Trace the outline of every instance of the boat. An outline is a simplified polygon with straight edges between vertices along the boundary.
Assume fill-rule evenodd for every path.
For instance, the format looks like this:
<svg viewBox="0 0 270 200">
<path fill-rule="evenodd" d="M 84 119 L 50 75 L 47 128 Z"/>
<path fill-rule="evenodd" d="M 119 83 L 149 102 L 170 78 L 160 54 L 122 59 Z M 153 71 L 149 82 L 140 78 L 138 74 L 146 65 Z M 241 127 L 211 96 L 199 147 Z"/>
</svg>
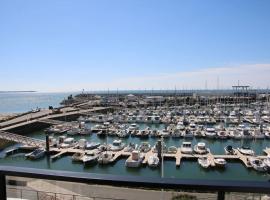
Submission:
<svg viewBox="0 0 270 200">
<path fill-rule="evenodd" d="M 76 145 L 76 140 L 75 142 L 74 138 L 67 138 L 65 139 L 64 139 L 63 143 L 60 144 L 60 148 L 68 148 L 72 147 Z"/>
<path fill-rule="evenodd" d="M 167 147 L 165 143 L 163 141 L 162 148 L 162 153 L 167 153 Z M 158 145 L 158 142 L 156 142 L 154 146 L 153 152 L 156 153 L 158 152 L 158 147 L 157 149 Z"/>
<path fill-rule="evenodd" d="M 72 129 L 68 130 L 66 134 L 69 135 L 78 135 L 80 133 L 80 129 L 77 127 L 73 127 Z"/>
<path fill-rule="evenodd" d="M 164 129 L 165 130 L 160 131 L 160 137 L 168 138 L 170 136 L 170 132 L 168 130 Z"/>
<path fill-rule="evenodd" d="M 187 138 L 188 138 L 192 139 L 193 137 L 193 132 L 191 130 L 187 129 L 186 130 L 182 132 L 182 137 Z"/>
<path fill-rule="evenodd" d="M 211 138 L 215 138 L 216 137 L 216 133 L 215 128 L 206 128 L 205 135 L 206 137 Z"/>
<path fill-rule="evenodd" d="M 225 159 L 221 158 L 215 158 L 214 160 L 215 166 L 220 167 L 225 167 L 225 166 L 227 163 Z"/>
<path fill-rule="evenodd" d="M 209 149 L 207 148 L 206 147 L 205 143 L 201 142 L 198 143 L 198 144 L 194 146 L 194 152 L 198 154 L 205 154 L 209 153 Z"/>
<path fill-rule="evenodd" d="M 219 131 L 217 133 L 217 137 L 220 139 L 227 139 L 228 137 L 228 133 L 224 130 Z"/>
<path fill-rule="evenodd" d="M 140 146 L 139 147 L 139 151 L 145 153 L 146 153 L 151 150 L 151 145 L 147 142 L 142 142 Z"/>
<path fill-rule="evenodd" d="M 85 154 L 86 153 L 81 152 L 77 152 L 75 153 L 74 153 L 72 157 L 72 161 L 76 162 L 81 161 L 82 161 L 82 159 Z"/>
<path fill-rule="evenodd" d="M 125 144 L 122 143 L 122 140 L 114 140 L 112 145 L 110 145 L 110 150 L 113 151 L 119 151 L 123 149 L 124 149 L 125 145 Z"/>
<path fill-rule="evenodd" d="M 82 161 L 84 164 L 85 165 L 96 163 L 99 157 L 99 154 L 98 154 L 94 152 L 86 152 L 86 154 L 82 157 Z"/>
<path fill-rule="evenodd" d="M 242 146 L 241 148 L 237 148 L 239 152 L 245 155 L 252 155 L 253 156 L 255 154 L 253 150 L 249 149 L 251 148 L 247 146 Z"/>
<path fill-rule="evenodd" d="M 140 151 L 135 150 L 133 152 L 132 150 L 131 156 L 126 160 L 125 165 L 127 167 L 136 168 L 140 166 L 144 158 L 144 154 L 139 152 Z"/>
<path fill-rule="evenodd" d="M 199 159 L 198 157 L 198 162 L 201 167 L 205 168 L 209 168 L 211 165 L 211 164 L 210 160 L 206 157 L 200 157 Z"/>
<path fill-rule="evenodd" d="M 26 154 L 25 155 L 26 158 L 34 160 L 36 159 L 40 159 L 40 158 L 44 157 L 46 152 L 45 149 L 41 148 L 39 148 L 30 153 Z"/>
<path fill-rule="evenodd" d="M 235 149 L 230 145 L 229 145 L 225 147 L 224 148 L 225 154 L 230 155 L 235 155 L 237 153 Z"/>
<path fill-rule="evenodd" d="M 249 159 L 248 157 L 248 160 L 250 164 L 253 168 L 254 169 L 257 171 L 261 172 L 265 172 L 267 169 L 267 167 L 265 163 L 260 159 L 254 157 L 250 157 Z"/>
<path fill-rule="evenodd" d="M 92 142 L 87 142 L 85 146 L 85 149 L 90 150 L 98 148 L 101 144 L 100 143 Z"/>
<path fill-rule="evenodd" d="M 130 126 L 128 128 L 129 131 L 139 130 L 137 129 L 139 128 L 138 125 L 135 123 L 134 123 L 130 124 Z"/>
<path fill-rule="evenodd" d="M 113 154 L 109 152 L 105 151 L 106 152 L 102 152 L 99 156 L 98 159 L 98 163 L 101 164 L 108 164 L 112 162 Z"/>
<path fill-rule="evenodd" d="M 121 138 L 124 138 L 129 136 L 129 134 L 127 130 L 121 130 L 115 134 L 117 135 L 117 136 Z"/>
<path fill-rule="evenodd" d="M 191 142 L 183 142 L 181 146 L 181 153 L 188 154 L 192 154 L 193 151 Z"/>
<path fill-rule="evenodd" d="M 148 166 L 154 168 L 158 166 L 159 164 L 159 159 L 157 155 L 158 154 L 154 154 L 150 156 L 149 157 L 147 161 L 148 165 Z"/>
<path fill-rule="evenodd" d="M 170 154 L 176 154 L 177 152 L 177 147 L 173 146 L 169 146 L 171 147 L 168 147 L 167 153 Z"/>
<path fill-rule="evenodd" d="M 270 169 L 270 156 L 268 156 L 268 157 L 263 160 L 263 161 L 269 171 Z"/>
<path fill-rule="evenodd" d="M 124 152 L 131 152 L 135 150 L 137 150 L 138 146 L 137 144 L 131 142 L 128 144 L 129 145 L 124 148 Z"/>
</svg>

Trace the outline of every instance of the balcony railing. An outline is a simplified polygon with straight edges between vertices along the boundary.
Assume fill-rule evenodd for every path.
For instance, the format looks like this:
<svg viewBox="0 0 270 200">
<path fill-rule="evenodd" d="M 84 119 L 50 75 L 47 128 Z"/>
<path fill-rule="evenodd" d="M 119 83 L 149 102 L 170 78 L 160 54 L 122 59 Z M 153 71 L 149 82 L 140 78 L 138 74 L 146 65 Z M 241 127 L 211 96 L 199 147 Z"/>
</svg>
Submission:
<svg viewBox="0 0 270 200">
<path fill-rule="evenodd" d="M 88 200 L 92 199 L 96 200 L 101 199 L 115 199 L 119 200 L 126 199 L 132 199 L 132 194 L 144 195 L 143 191 L 155 191 L 151 193 L 148 192 L 147 195 L 155 194 L 154 195 L 160 194 L 160 199 L 192 199 L 190 196 L 194 197 L 193 199 L 216 199 L 220 200 L 231 199 L 226 197 L 232 194 L 246 196 L 261 196 L 261 194 L 270 194 L 270 181 L 239 181 L 205 180 L 190 180 L 171 178 L 155 178 L 149 177 L 127 176 L 110 175 L 61 171 L 38 169 L 26 168 L 7 166 L 0 166 L 0 199 L 4 200 L 13 195 L 20 199 L 24 200 L 24 196 L 32 196 L 25 199 L 43 200 Z M 78 184 L 84 184 L 84 188 L 98 186 L 100 191 L 104 188 L 104 196 L 96 196 L 95 192 L 84 194 L 67 194 L 60 192 L 50 191 L 54 186 L 50 187 L 45 190 L 29 189 L 22 187 L 16 187 L 16 181 L 13 181 L 13 186 L 7 185 L 15 178 L 16 180 L 24 178 L 47 181 L 58 181 L 58 185 L 64 182 L 67 182 L 74 186 Z M 119 198 L 114 195 L 109 195 L 110 191 L 121 193 L 124 189 L 129 191 L 126 193 L 131 195 L 124 198 Z M 106 186 L 115 188 L 111 190 Z M 174 194 L 172 195 L 167 195 L 161 196 L 164 194 Z M 179 194 L 183 196 L 178 198 Z M 105 193 L 109 194 L 106 197 Z"/>
</svg>

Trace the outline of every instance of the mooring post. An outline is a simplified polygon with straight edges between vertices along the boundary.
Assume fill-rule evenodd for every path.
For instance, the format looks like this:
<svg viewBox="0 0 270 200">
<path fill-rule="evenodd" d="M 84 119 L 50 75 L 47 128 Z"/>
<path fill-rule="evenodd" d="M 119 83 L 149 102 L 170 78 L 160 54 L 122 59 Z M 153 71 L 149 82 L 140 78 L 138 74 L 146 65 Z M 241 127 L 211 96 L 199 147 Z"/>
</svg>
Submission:
<svg viewBox="0 0 270 200">
<path fill-rule="evenodd" d="M 46 134 L 46 151 L 47 155 L 48 155 L 50 151 L 49 140 L 49 136 L 50 135 Z"/>
<path fill-rule="evenodd" d="M 161 140 L 158 140 L 157 145 L 157 149 L 158 157 L 161 161 L 161 155 L 162 151 L 161 153 L 162 148 L 161 150 L 162 147 Z"/>
</svg>

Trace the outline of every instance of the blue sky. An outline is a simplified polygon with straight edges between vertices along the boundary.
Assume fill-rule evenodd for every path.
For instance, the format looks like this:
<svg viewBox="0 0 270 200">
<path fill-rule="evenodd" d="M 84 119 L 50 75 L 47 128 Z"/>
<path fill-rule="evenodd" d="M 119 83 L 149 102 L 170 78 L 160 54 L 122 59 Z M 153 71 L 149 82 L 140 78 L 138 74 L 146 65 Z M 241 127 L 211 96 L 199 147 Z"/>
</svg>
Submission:
<svg viewBox="0 0 270 200">
<path fill-rule="evenodd" d="M 233 1 L 221 0 L 195 0 L 166 0 L 162 1 L 154 0 L 72 0 L 49 0 L 45 1 L 27 0 L 1 0 L 0 5 L 0 67 L 1 71 L 0 90 L 74 91 L 83 89 L 87 90 L 114 89 L 142 89 L 146 88 L 163 89 L 176 87 L 180 89 L 205 88 L 205 81 L 208 88 L 217 88 L 217 78 L 220 83 L 220 88 L 228 88 L 238 80 L 242 83 L 249 84 L 255 87 L 268 87 L 270 83 L 267 74 L 270 75 L 270 0 L 237 0 Z"/>
</svg>

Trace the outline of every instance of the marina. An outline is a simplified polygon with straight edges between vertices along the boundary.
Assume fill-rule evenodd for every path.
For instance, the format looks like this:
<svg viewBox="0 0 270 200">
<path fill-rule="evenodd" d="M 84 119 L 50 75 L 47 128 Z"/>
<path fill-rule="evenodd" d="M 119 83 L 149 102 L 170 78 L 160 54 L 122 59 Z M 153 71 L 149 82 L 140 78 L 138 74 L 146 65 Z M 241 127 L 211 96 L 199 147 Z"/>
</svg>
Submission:
<svg viewBox="0 0 270 200">
<path fill-rule="evenodd" d="M 194 173 L 198 173 L 196 178 L 206 179 L 206 173 L 208 179 L 226 179 L 263 180 L 268 179 L 270 150 L 269 145 L 270 139 L 269 130 L 269 103 L 251 102 L 247 104 L 240 97 L 237 104 L 223 104 L 218 102 L 209 104 L 172 105 L 156 104 L 151 101 L 149 105 L 142 109 L 135 107 L 125 108 L 109 104 L 96 107 L 89 106 L 89 102 L 80 101 L 74 105 L 67 105 L 57 111 L 53 111 L 49 114 L 43 115 L 36 114 L 36 116 L 26 120 L 19 120 L 15 123 L 3 126 L 0 133 L 2 139 L 21 144 L 14 146 L 2 151 L 3 157 L 0 161 L 3 165 L 15 162 L 19 166 L 35 166 L 39 168 L 64 169 L 76 171 L 134 175 L 145 176 L 160 176 L 163 164 L 165 177 L 192 178 Z M 220 176 L 214 176 L 217 172 Z M 22 127 L 25 131 L 21 133 Z M 50 145 L 49 149 L 46 144 Z"/>
</svg>

